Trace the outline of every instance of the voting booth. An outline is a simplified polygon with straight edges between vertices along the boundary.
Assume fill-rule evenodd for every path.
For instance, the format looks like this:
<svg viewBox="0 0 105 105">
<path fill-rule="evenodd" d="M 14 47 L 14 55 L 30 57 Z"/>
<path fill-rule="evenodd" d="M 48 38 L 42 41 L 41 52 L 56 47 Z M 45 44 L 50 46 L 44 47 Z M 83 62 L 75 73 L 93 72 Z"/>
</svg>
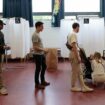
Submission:
<svg viewBox="0 0 105 105">
<path fill-rule="evenodd" d="M 5 41 L 7 45 L 11 47 L 11 57 L 14 58 L 24 58 L 27 54 L 28 53 L 30 52 L 30 42 L 31 44 L 30 40 L 31 41 L 30 37 L 30 33 L 29 22 L 26 20 L 22 18 L 11 18 L 9 19 L 3 19 L 3 21 L 7 24 L 3 27 L 5 28 L 2 30 L 4 34 L 5 38 Z"/>
</svg>

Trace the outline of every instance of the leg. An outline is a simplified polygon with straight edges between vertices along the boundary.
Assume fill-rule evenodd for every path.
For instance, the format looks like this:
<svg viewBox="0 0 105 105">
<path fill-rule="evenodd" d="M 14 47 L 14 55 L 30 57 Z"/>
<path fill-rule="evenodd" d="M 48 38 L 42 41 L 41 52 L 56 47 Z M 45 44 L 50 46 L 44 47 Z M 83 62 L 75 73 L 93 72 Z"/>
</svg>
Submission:
<svg viewBox="0 0 105 105">
<path fill-rule="evenodd" d="M 93 75 L 93 78 L 94 82 L 99 83 L 104 83 L 105 81 L 105 74 L 101 74 L 103 75 Z"/>
<path fill-rule="evenodd" d="M 2 71 L 2 64 L 0 62 L 0 89 L 5 86 L 3 84 Z"/>
<path fill-rule="evenodd" d="M 40 76 L 42 85 L 47 86 L 51 84 L 47 82 L 45 80 L 45 72 L 47 67 L 46 64 L 46 59 L 44 55 L 42 55 L 42 65 L 41 76 L 40 74 L 41 78 Z"/>
<path fill-rule="evenodd" d="M 71 63 L 72 69 L 71 84 L 72 89 L 74 86 L 75 88 L 75 85 L 77 81 L 78 77 L 78 73 L 76 72 L 78 72 L 77 68 L 75 64 Z"/>
<path fill-rule="evenodd" d="M 2 56 L 0 54 L 0 94 L 5 95 L 9 94 L 8 93 L 6 88 L 4 87 L 2 74 L 2 66 L 1 62 L 2 60 Z"/>
<path fill-rule="evenodd" d="M 41 63 L 42 68 L 41 73 L 41 83 L 45 82 L 45 76 L 46 66 L 47 68 L 46 64 L 46 60 L 44 54 L 42 57 L 42 63 L 41 61 L 42 65 Z"/>
<path fill-rule="evenodd" d="M 36 63 L 36 67 L 35 76 L 35 88 L 42 89 L 46 88 L 44 86 L 40 84 L 39 80 L 39 76 L 41 69 L 42 56 L 40 55 L 34 55 Z"/>
<path fill-rule="evenodd" d="M 2 54 L 1 58 L 2 56 L 1 67 L 3 71 L 4 58 L 4 54 Z"/>
<path fill-rule="evenodd" d="M 82 92 L 86 92 L 93 91 L 93 89 L 88 87 L 88 85 L 87 87 L 84 81 L 83 76 L 83 75 L 80 65 L 78 67 L 79 71 L 78 76 L 82 90 Z"/>
<path fill-rule="evenodd" d="M 77 81 L 78 79 L 80 82 L 81 87 L 84 92 L 87 91 L 92 91 L 93 89 L 88 88 L 85 84 L 83 78 L 83 74 L 81 68 L 81 64 L 79 64 L 73 52 L 71 52 L 71 56 L 70 54 L 71 58 L 71 60 L 72 72 L 75 72 L 73 73 L 72 74 L 71 85 L 73 89 L 71 90 L 75 91 L 79 91 L 81 89 L 75 88 L 74 88 Z"/>
<path fill-rule="evenodd" d="M 36 66 L 35 75 L 35 84 L 40 84 L 39 81 L 39 76 L 41 69 L 41 55 L 34 55 L 35 59 Z"/>
<path fill-rule="evenodd" d="M 81 89 L 76 87 L 76 83 L 78 79 L 78 69 L 77 65 L 78 65 L 77 61 L 73 52 L 71 52 L 70 55 L 70 61 L 72 69 L 71 83 L 71 91 L 81 91 Z"/>
</svg>

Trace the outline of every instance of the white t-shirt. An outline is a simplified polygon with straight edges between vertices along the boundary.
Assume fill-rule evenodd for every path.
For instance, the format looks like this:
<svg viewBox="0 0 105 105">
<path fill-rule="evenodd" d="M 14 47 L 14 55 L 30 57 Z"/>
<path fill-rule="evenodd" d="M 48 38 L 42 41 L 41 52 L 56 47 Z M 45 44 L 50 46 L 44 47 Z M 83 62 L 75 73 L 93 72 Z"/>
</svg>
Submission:
<svg viewBox="0 0 105 105">
<path fill-rule="evenodd" d="M 93 73 L 94 75 L 103 74 L 105 73 L 105 69 L 103 64 L 101 63 L 96 62 L 96 60 L 92 60 L 91 64 L 92 66 Z"/>
<path fill-rule="evenodd" d="M 72 47 L 72 45 L 74 42 L 77 43 L 76 45 L 77 45 L 77 49 L 80 50 L 78 46 L 77 44 L 79 44 L 78 43 L 77 38 L 77 36 L 75 32 L 73 32 L 69 35 L 68 36 L 68 42 Z"/>
</svg>

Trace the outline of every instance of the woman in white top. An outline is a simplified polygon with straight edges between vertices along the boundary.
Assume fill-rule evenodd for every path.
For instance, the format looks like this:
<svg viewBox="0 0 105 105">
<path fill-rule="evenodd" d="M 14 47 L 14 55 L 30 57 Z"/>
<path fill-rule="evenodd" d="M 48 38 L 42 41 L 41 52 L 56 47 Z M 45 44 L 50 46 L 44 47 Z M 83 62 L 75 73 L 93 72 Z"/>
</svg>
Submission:
<svg viewBox="0 0 105 105">
<path fill-rule="evenodd" d="M 93 83 L 100 83 L 105 82 L 105 62 L 102 58 L 100 53 L 99 52 L 95 52 L 93 60 L 91 62 L 93 72 L 92 75 L 92 79 Z"/>
</svg>

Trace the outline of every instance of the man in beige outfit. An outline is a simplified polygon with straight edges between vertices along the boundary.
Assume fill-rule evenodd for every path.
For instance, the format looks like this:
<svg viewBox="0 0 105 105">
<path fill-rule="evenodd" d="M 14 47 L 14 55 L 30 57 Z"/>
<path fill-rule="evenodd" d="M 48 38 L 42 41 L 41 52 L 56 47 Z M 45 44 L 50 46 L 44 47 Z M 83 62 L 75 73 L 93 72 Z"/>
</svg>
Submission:
<svg viewBox="0 0 105 105">
<path fill-rule="evenodd" d="M 83 74 L 81 68 L 81 62 L 80 53 L 79 55 L 80 48 L 78 47 L 77 38 L 77 34 L 79 31 L 79 24 L 77 23 L 75 23 L 72 25 L 73 31 L 68 37 L 68 42 L 71 46 L 72 48 L 70 54 L 70 60 L 72 68 L 71 84 L 71 91 L 76 91 L 89 92 L 94 90 L 85 85 L 83 78 Z M 77 86 L 75 86 L 78 79 L 81 87 L 82 88 L 75 87 Z"/>
</svg>

